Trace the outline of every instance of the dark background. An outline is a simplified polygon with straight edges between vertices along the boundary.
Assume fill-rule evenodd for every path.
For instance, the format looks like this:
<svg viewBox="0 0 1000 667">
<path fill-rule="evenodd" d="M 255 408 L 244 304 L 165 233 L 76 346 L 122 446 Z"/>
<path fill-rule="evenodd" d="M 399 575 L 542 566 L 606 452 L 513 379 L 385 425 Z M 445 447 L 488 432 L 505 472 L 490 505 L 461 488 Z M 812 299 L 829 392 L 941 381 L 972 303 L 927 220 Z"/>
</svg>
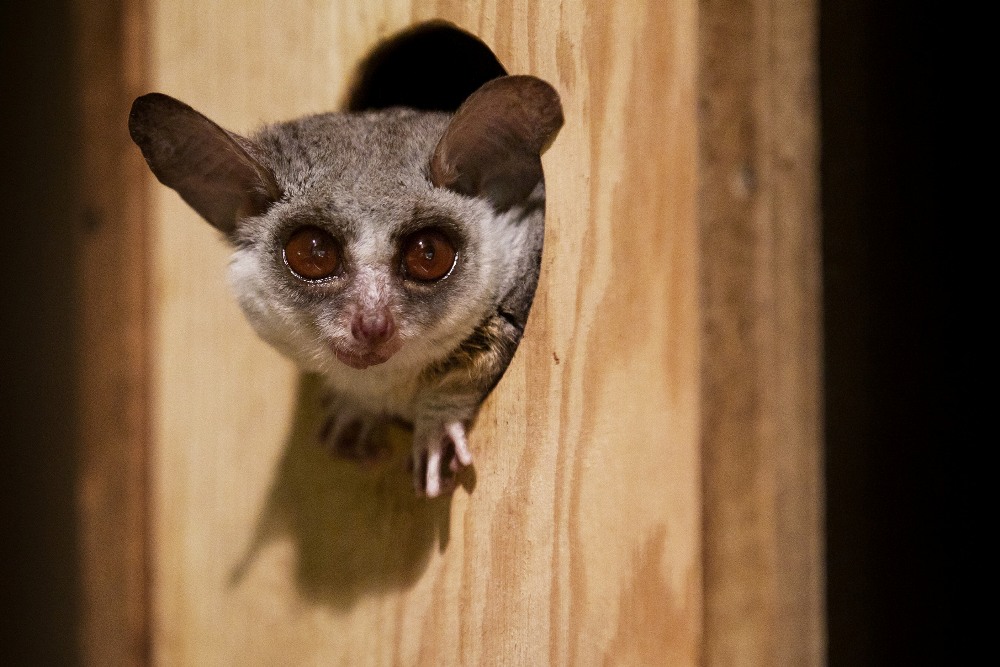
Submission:
<svg viewBox="0 0 1000 667">
<path fill-rule="evenodd" d="M 956 308 L 945 303 L 945 287 L 958 264 L 952 256 L 962 222 L 942 215 L 942 188 L 950 166 L 941 161 L 943 136 L 954 129 L 942 114 L 948 96 L 941 30 L 933 30 L 930 2 L 828 0 L 821 4 L 822 182 L 827 514 L 827 591 L 830 664 L 838 665 L 905 665 L 954 663 L 965 645 L 957 621 L 963 616 L 961 584 L 972 576 L 955 569 L 967 538 L 960 526 L 966 520 L 949 512 L 963 507 L 956 474 L 962 445 L 956 439 L 964 425 L 957 417 L 958 369 L 966 352 L 946 346 L 943 331 L 957 325 Z M 945 563 L 944 552 L 957 554 Z"/>
<path fill-rule="evenodd" d="M 821 4 L 822 183 L 827 509 L 827 581 L 830 665 L 926 664 L 949 599 L 935 545 L 960 539 L 957 526 L 939 521 L 951 490 L 952 466 L 933 445 L 947 441 L 943 428 L 950 392 L 937 322 L 945 316 L 942 274 L 950 247 L 940 241 L 940 194 L 934 179 L 940 68 L 931 49 L 929 2 L 830 0 Z M 4 662 L 72 665 L 80 660 L 75 649 L 79 580 L 75 516 L 74 379 L 76 286 L 73 262 L 74 186 L 77 173 L 70 5 L 67 0 L 36 0 L 18 7 L 3 3 L 0 42 L 3 169 L 0 184 L 4 231 L 2 271 L 3 369 L 0 378 L 0 443 L 5 537 L 2 554 Z"/>
<path fill-rule="evenodd" d="M 3 604 L 0 626 L 0 664 L 71 665 L 79 663 L 76 645 L 79 576 L 75 516 L 76 471 L 74 395 L 75 324 L 77 303 L 72 239 L 75 217 L 76 133 L 72 107 L 76 104 L 72 66 L 72 38 L 69 0 L 36 0 L 16 3 L 0 0 L 0 190 L 0 224 L 3 230 L 0 269 L 0 359 L 0 481 L 3 535 L 0 539 L 0 598 Z"/>
</svg>

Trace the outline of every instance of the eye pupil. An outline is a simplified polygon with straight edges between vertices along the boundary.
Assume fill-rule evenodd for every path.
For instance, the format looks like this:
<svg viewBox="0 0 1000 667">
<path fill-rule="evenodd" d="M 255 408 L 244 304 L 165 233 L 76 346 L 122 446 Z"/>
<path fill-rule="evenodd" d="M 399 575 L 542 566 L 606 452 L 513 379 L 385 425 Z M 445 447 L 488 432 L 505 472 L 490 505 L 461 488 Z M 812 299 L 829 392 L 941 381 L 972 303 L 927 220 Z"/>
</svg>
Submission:
<svg viewBox="0 0 1000 667">
<path fill-rule="evenodd" d="M 312 281 L 321 280 L 333 276 L 340 267 L 340 255 L 338 243 L 329 233 L 313 226 L 307 226 L 298 229 L 290 236 L 283 249 L 285 262 L 291 271 L 300 278 Z"/>
<path fill-rule="evenodd" d="M 406 277 L 419 281 L 426 282 L 439 280 L 450 273 L 455 264 L 457 255 L 453 245 L 444 233 L 435 229 L 426 229 L 417 232 L 408 237 L 403 244 L 403 271 Z"/>
</svg>

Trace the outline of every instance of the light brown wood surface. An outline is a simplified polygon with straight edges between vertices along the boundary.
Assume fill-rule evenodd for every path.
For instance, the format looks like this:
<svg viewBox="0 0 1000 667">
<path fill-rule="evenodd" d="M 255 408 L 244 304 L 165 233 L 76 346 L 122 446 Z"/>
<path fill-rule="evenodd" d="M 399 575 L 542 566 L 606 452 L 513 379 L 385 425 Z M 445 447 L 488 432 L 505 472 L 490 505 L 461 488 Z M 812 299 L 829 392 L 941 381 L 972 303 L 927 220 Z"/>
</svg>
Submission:
<svg viewBox="0 0 1000 667">
<path fill-rule="evenodd" d="M 702 417 L 704 494 L 705 662 L 712 665 L 815 665 L 824 662 L 822 523 L 820 311 L 816 25 L 816 3 L 780 0 L 776 2 L 711 0 L 700 3 L 700 162 L 702 291 L 704 312 Z"/>
<path fill-rule="evenodd" d="M 816 116 L 815 2 L 654 0 L 549 3 L 298 0 L 283 2 L 123 0 L 117 3 L 78 3 L 84 169 L 81 195 L 83 308 L 81 508 L 84 658 L 87 664 L 495 664 L 807 665 L 823 663 Z M 434 17 L 446 19 L 484 39 L 511 73 L 531 73 L 550 81 L 562 95 L 567 123 L 544 158 L 548 195 L 546 245 L 540 286 L 523 344 L 472 432 L 475 478 L 449 499 L 417 500 L 401 463 L 366 471 L 328 458 L 313 442 L 319 416 L 315 384 L 254 336 L 224 284 L 228 250 L 212 229 L 148 173 L 124 131 L 128 105 L 140 93 L 155 89 L 181 98 L 233 131 L 341 106 L 354 66 L 382 37 Z"/>
<path fill-rule="evenodd" d="M 251 332 L 224 285 L 227 248 L 174 193 L 150 182 L 154 321 L 152 480 L 152 653 L 158 664 L 693 664 L 700 658 L 702 617 L 699 415 L 700 334 L 696 204 L 696 6 L 689 1 L 610 3 L 443 2 L 150 2 L 151 88 L 172 94 L 237 132 L 261 123 L 339 107 L 353 67 L 378 40 L 423 19 L 444 18 L 484 39 L 511 73 L 531 73 L 550 81 L 562 95 L 567 123 L 544 159 L 548 189 L 546 248 L 540 288 L 525 337 L 511 368 L 484 408 L 470 439 L 476 458 L 475 486 L 433 503 L 413 498 L 403 464 L 368 472 L 329 459 L 311 442 L 317 416 L 313 387 Z"/>
</svg>

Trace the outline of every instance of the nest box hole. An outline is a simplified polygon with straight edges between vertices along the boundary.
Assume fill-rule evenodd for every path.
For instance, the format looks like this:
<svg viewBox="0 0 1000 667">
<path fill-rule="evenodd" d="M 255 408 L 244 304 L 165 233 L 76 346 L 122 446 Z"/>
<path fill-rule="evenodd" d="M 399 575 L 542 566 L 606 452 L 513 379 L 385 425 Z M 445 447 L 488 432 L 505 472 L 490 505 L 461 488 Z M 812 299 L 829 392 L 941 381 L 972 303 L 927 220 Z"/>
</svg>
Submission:
<svg viewBox="0 0 1000 667">
<path fill-rule="evenodd" d="M 404 106 L 422 110 L 454 112 L 471 94 L 488 81 L 508 73 L 489 47 L 477 37 L 444 21 L 433 21 L 414 26 L 378 44 L 359 66 L 347 102 L 348 111 L 374 110 L 397 106 Z"/>
</svg>

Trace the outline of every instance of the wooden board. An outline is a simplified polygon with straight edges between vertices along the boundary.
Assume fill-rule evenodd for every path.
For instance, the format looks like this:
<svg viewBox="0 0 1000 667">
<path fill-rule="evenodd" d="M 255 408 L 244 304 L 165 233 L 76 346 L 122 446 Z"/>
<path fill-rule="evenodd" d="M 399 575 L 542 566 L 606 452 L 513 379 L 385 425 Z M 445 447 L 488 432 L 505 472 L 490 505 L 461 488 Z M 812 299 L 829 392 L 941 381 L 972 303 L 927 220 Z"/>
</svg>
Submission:
<svg viewBox="0 0 1000 667">
<path fill-rule="evenodd" d="M 78 363 L 79 475 L 77 489 L 81 542 L 80 649 L 83 663 L 98 665 L 142 664 L 148 660 L 149 638 L 148 464 L 150 417 L 151 318 L 149 308 L 149 189 L 143 161 L 129 139 L 125 124 L 130 103 L 146 83 L 145 19 L 140 3 L 124 0 L 104 3 L 74 2 L 77 36 L 74 48 L 80 95 L 77 109 L 80 146 L 79 211 L 81 222 L 76 245 L 80 290 Z"/>
<path fill-rule="evenodd" d="M 82 444 L 80 495 L 83 571 L 82 640 L 87 664 L 216 662 L 398 662 L 538 661 L 689 662 L 761 664 L 818 664 L 823 656 L 819 418 L 814 4 L 700 3 L 696 22 L 687 3 L 606 10 L 588 2 L 550 8 L 452 3 L 353 10 L 325 2 L 287 4 L 281 10 L 237 5 L 195 9 L 193 2 L 166 7 L 129 0 L 111 4 L 78 4 L 83 155 L 81 256 Z M 377 40 L 416 21 L 441 15 L 484 37 L 512 72 L 535 72 L 558 85 L 567 108 L 567 126 L 545 159 L 550 193 L 546 260 L 538 301 L 523 348 L 476 428 L 477 485 L 449 502 L 416 502 L 398 468 L 366 476 L 320 457 L 309 439 L 317 417 L 312 388 L 250 333 L 224 288 L 225 247 L 175 196 L 152 183 L 123 128 L 132 97 L 153 87 L 180 96 L 235 129 L 339 105 L 351 67 Z M 699 105 L 697 170 L 694 155 L 694 104 Z M 699 498 L 704 497 L 704 542 L 699 546 Z"/>
<path fill-rule="evenodd" d="M 705 660 L 707 664 L 816 665 L 825 661 L 822 520 L 820 319 L 816 19 L 815 2 L 711 1 L 700 3 L 700 157 L 702 294 L 704 311 L 702 416 L 705 535 Z"/>
<path fill-rule="evenodd" d="M 153 302 L 152 443 L 152 654 L 159 664 L 692 664 L 699 660 L 702 630 L 698 236 L 697 232 L 696 5 L 689 0 L 623 3 L 421 2 L 350 3 L 327 0 L 198 3 L 150 2 L 151 87 L 181 98 L 233 130 L 339 106 L 352 68 L 378 40 L 423 19 L 445 18 L 483 38 L 511 72 L 537 74 L 561 92 L 567 123 L 544 160 L 548 189 L 546 248 L 539 291 L 523 344 L 471 435 L 477 463 L 474 488 L 431 503 L 413 498 L 401 466 L 366 473 L 326 458 L 310 441 L 316 418 L 315 393 L 291 365 L 254 337 L 225 288 L 226 247 L 173 193 L 148 180 L 153 223 L 150 275 Z"/>
</svg>

